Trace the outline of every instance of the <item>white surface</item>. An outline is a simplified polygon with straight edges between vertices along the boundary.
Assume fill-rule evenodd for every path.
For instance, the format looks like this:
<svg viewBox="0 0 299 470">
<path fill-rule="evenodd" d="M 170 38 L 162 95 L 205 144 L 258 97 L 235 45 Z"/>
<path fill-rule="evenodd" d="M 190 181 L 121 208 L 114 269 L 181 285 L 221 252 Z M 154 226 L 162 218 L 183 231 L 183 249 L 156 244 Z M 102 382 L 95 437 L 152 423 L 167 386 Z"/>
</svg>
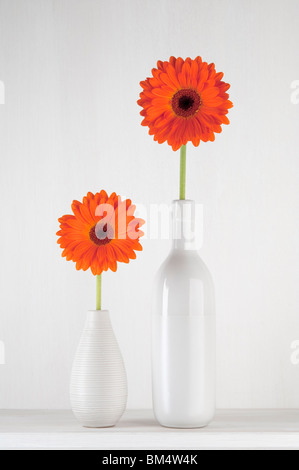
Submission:
<svg viewBox="0 0 299 470">
<path fill-rule="evenodd" d="M 41 411 L 32 412 L 28 411 L 6 411 L 0 412 L 0 449 L 86 449 L 121 450 L 140 449 L 149 450 L 170 449 L 193 450 L 212 449 L 294 449 L 299 450 L 299 411 L 244 411 L 227 411 L 218 411 L 215 421 L 209 427 L 196 430 L 179 430 L 160 427 L 155 421 L 150 411 L 128 411 L 117 427 L 106 429 L 83 429 L 75 420 L 70 412 L 60 411 L 45 412 Z"/>
<path fill-rule="evenodd" d="M 211 143 L 188 149 L 187 197 L 204 204 L 204 244 L 201 255 L 214 277 L 217 303 L 218 407 L 299 408 L 299 367 L 290 363 L 291 343 L 299 338 L 299 257 L 298 240 L 299 104 L 291 104 L 292 83 L 299 79 L 298 56 L 299 30 L 298 25 L 299 1 L 293 0 L 0 0 L 0 80 L 5 83 L 6 105 L 0 105 L 0 198 L 1 202 L 0 263 L 0 340 L 5 342 L 6 366 L 0 366 L 0 408 L 69 408 L 69 380 L 73 358 L 85 320 L 85 311 L 95 307 L 95 284 L 90 274 L 76 271 L 73 264 L 61 259 L 55 233 L 58 229 L 57 217 L 69 212 L 72 200 L 81 198 L 90 190 L 116 191 L 138 203 L 169 203 L 178 196 L 179 157 L 166 145 L 157 145 L 140 124 L 139 108 L 136 103 L 140 90 L 139 81 L 148 76 L 157 59 L 167 59 L 171 54 L 194 57 L 199 54 L 207 61 L 213 61 L 231 85 L 230 93 L 235 106 L 230 113 L 231 124 Z M 150 357 L 150 303 L 154 274 L 168 253 L 169 243 L 146 241 L 137 261 L 121 266 L 116 274 L 105 275 L 103 281 L 103 308 L 110 309 L 114 329 L 123 354 L 128 374 L 130 408 L 151 408 Z"/>
<path fill-rule="evenodd" d="M 84 329 L 78 347 L 74 361 L 71 377 L 70 392 L 72 409 L 77 419 L 83 427 L 106 427 L 115 425 L 122 416 L 126 408 L 127 400 L 127 378 L 123 360 L 119 347 L 112 328 L 109 311 L 88 311 Z"/>
<path fill-rule="evenodd" d="M 215 336 L 216 331 L 215 318 L 215 304 L 213 284 L 209 271 L 195 250 L 190 235 L 195 224 L 194 202 L 190 201 L 174 201 L 172 215 L 173 223 L 173 248 L 169 256 L 160 268 L 156 281 L 153 295 L 152 336 L 152 356 L 153 404 L 155 415 L 160 424 L 171 427 L 188 428 L 202 427 L 208 424 L 214 416 L 215 410 L 215 375 L 216 351 Z"/>
</svg>

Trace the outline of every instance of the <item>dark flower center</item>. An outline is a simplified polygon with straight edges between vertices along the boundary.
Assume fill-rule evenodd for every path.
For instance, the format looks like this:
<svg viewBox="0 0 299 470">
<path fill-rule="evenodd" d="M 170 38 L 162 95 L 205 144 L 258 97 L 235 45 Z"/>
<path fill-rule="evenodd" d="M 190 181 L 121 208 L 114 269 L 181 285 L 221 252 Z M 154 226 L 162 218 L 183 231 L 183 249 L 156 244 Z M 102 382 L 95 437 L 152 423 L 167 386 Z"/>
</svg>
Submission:
<svg viewBox="0 0 299 470">
<path fill-rule="evenodd" d="M 92 228 L 89 233 L 89 237 L 92 242 L 99 246 L 103 246 L 111 242 L 115 235 L 114 230 L 112 226 L 107 224 L 103 224 L 100 222 Z"/>
<path fill-rule="evenodd" d="M 181 89 L 174 95 L 171 102 L 172 108 L 175 114 L 179 116 L 187 118 L 195 115 L 199 109 L 202 103 L 200 95 L 194 90 L 190 89 Z"/>
</svg>

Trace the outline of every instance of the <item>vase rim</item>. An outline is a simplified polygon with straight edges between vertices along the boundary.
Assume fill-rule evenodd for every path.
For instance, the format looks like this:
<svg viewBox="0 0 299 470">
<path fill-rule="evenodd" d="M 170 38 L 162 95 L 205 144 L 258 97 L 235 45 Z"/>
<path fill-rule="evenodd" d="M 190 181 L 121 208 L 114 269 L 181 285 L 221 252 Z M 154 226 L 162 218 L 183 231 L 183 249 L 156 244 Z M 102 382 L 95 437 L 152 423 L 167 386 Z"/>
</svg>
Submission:
<svg viewBox="0 0 299 470">
<path fill-rule="evenodd" d="M 191 204 L 196 202 L 192 199 L 183 199 L 185 200 L 180 199 L 177 199 L 173 200 L 174 205 L 175 204 L 179 203 L 180 204 L 189 203 L 187 204 Z"/>
<path fill-rule="evenodd" d="M 88 313 L 109 313 L 109 310 L 105 310 L 107 309 L 103 310 L 88 310 Z"/>
<path fill-rule="evenodd" d="M 108 310 L 89 310 L 87 314 L 87 321 L 100 321 L 104 318 L 110 318 L 110 314 Z"/>
</svg>

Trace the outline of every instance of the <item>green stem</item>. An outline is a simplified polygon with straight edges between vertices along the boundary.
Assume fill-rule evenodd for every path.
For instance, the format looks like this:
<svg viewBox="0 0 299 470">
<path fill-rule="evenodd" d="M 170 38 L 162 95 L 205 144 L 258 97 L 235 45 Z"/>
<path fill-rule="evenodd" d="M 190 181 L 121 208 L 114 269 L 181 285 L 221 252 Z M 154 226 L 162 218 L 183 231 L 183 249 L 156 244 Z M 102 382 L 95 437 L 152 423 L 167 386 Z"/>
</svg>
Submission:
<svg viewBox="0 0 299 470">
<path fill-rule="evenodd" d="M 183 145 L 180 150 L 180 200 L 185 200 L 186 198 L 186 145 Z"/>
<path fill-rule="evenodd" d="M 102 304 L 101 306 L 102 289 L 102 276 L 100 275 L 98 275 L 96 276 L 97 280 L 97 301 L 96 308 L 97 310 L 101 310 Z"/>
</svg>

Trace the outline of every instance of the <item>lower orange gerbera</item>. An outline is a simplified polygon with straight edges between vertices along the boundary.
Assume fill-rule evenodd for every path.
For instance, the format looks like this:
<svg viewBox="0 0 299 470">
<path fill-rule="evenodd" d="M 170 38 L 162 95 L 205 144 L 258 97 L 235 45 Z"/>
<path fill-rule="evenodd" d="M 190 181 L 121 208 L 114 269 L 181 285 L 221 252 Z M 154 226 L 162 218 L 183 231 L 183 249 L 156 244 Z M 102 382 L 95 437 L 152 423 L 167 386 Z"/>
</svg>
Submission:
<svg viewBox="0 0 299 470">
<path fill-rule="evenodd" d="M 167 141 L 175 151 L 190 141 L 197 147 L 201 141 L 215 141 L 215 133 L 220 133 L 222 124 L 230 124 L 227 116 L 228 110 L 232 107 L 232 103 L 228 100 L 229 96 L 226 92 L 231 86 L 222 81 L 223 73 L 216 73 L 214 64 L 208 64 L 198 57 L 194 60 L 171 57 L 168 62 L 159 61 L 156 68 L 151 71 L 153 76 L 140 83 L 143 89 L 138 103 L 143 109 L 140 114 L 144 117 L 142 125 L 149 127 L 149 134 L 154 135 L 154 139 L 160 143 Z"/>
<path fill-rule="evenodd" d="M 62 254 L 68 261 L 73 260 L 76 264 L 77 271 L 81 269 L 85 271 L 90 268 L 94 275 L 99 275 L 110 268 L 113 272 L 117 270 L 117 262 L 129 263 L 130 259 L 136 259 L 135 251 L 141 251 L 142 247 L 139 242 L 139 238 L 144 235 L 139 229 L 145 222 L 134 217 L 135 208 L 129 200 L 122 201 L 114 192 L 109 198 L 105 191 L 95 194 L 89 193 L 83 200 L 83 204 L 75 200 L 72 205 L 73 215 L 66 215 L 59 219 L 60 225 L 60 230 L 57 234 L 59 238 L 58 243 L 64 251 Z"/>
</svg>

